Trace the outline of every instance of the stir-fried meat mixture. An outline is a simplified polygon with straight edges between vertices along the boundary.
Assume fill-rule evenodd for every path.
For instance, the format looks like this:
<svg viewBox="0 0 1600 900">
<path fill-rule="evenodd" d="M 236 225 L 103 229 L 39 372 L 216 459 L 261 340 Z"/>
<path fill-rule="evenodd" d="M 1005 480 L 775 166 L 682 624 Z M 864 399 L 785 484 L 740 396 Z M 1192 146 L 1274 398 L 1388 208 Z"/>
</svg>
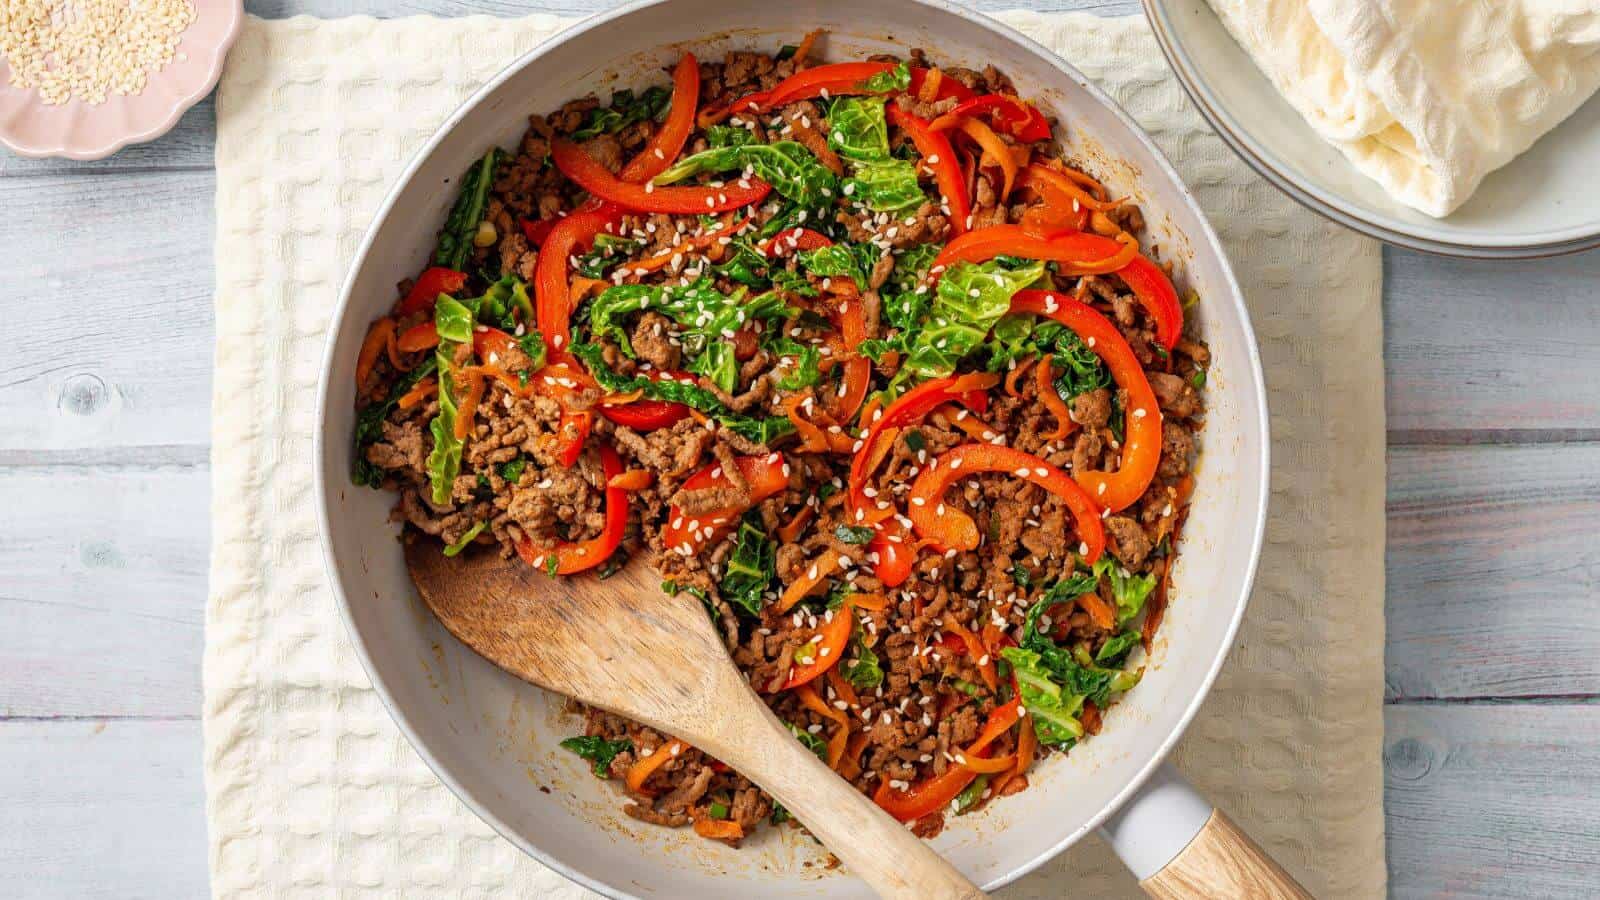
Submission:
<svg viewBox="0 0 1600 900">
<path fill-rule="evenodd" d="M 393 313 L 374 323 L 358 359 L 357 483 L 393 490 L 408 537 L 519 557 L 555 577 L 603 577 L 643 552 L 670 590 L 698 596 L 754 688 L 826 764 L 923 836 L 938 833 L 945 820 L 1026 788 L 1033 763 L 1097 734 L 1107 707 L 1136 684 L 1164 606 L 1190 491 L 1209 352 L 1183 329 L 1184 310 L 1167 272 L 1141 250 L 1142 215 L 1063 155 L 1050 122 L 997 72 L 937 67 L 924 56 L 817 64 L 814 37 L 776 54 L 730 53 L 720 64 L 683 57 L 667 86 L 579 100 L 534 117 L 515 150 L 493 149 L 466 174 L 430 265 L 400 287 Z M 745 778 L 692 747 L 618 716 L 584 709 L 584 733 L 565 743 L 625 790 L 629 815 L 733 844 L 786 813 Z"/>
</svg>

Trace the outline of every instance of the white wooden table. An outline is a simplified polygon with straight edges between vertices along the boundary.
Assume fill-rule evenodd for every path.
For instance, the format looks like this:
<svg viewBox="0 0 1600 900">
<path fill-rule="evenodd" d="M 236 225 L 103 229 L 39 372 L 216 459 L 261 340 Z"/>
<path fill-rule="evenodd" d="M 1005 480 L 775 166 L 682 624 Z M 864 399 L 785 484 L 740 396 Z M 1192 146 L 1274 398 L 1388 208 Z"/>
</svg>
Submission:
<svg viewBox="0 0 1600 900">
<path fill-rule="evenodd" d="M 199 710 L 208 537 L 214 114 L 208 99 L 165 138 L 92 164 L 0 158 L 0 488 L 0 895 L 30 897 L 196 898 L 208 894 Z M 1600 889 L 1600 308 L 1600 253 L 1523 264 L 1473 264 L 1389 249 L 1384 261 L 1389 468 L 1386 802 L 1391 889 L 1396 896 L 1591 897 Z M 580 13 L 611 4 L 600 0 L 246 0 L 256 16 Z M 978 8 L 1084 9 L 1108 15 L 1138 12 L 1137 0 L 977 0 Z"/>
</svg>

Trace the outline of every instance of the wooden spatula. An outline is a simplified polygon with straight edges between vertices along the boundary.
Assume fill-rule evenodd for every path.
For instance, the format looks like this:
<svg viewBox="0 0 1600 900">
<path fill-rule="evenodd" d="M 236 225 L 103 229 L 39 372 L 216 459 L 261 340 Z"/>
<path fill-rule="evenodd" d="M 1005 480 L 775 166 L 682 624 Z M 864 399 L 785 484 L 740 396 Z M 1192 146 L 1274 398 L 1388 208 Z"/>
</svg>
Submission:
<svg viewBox="0 0 1600 900">
<path fill-rule="evenodd" d="M 981 898 L 982 891 L 904 827 L 833 772 L 797 740 L 757 696 L 729 658 L 702 605 L 690 595 L 668 596 L 659 589 L 659 577 L 639 559 L 604 581 L 590 577 L 550 579 L 523 563 L 480 551 L 446 559 L 436 543 L 413 540 L 404 550 L 408 567 L 425 603 L 454 636 L 502 669 L 542 687 L 635 720 L 680 739 L 735 768 L 776 798 L 854 873 L 885 898 Z"/>
</svg>

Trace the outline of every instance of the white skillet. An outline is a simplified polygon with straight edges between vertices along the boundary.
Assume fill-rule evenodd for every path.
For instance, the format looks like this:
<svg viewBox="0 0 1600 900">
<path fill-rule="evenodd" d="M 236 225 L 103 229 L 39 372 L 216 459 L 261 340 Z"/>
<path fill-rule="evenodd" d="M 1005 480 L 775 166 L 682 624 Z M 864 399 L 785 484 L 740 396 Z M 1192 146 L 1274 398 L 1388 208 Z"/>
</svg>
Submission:
<svg viewBox="0 0 1600 900">
<path fill-rule="evenodd" d="M 1199 709 L 1232 644 L 1247 601 L 1262 541 L 1268 492 L 1267 411 L 1259 357 L 1242 297 L 1215 235 L 1172 167 L 1132 120 L 1079 72 L 1024 36 L 987 18 L 937 0 L 781 3 L 752 0 L 646 0 L 585 20 L 515 62 L 462 106 L 417 155 L 382 207 L 358 252 L 334 315 L 319 394 L 316 481 L 327 566 L 357 653 L 399 727 L 444 783 L 511 843 L 572 879 L 614 897 L 845 898 L 870 896 L 864 883 L 826 867 L 816 844 L 789 829 L 770 829 L 739 851 L 626 818 L 616 789 L 590 776 L 581 760 L 556 746 L 580 726 L 560 712 L 562 701 L 495 668 L 446 634 L 415 597 L 389 515 L 391 497 L 349 484 L 353 366 L 367 324 L 390 308 L 395 282 L 416 273 L 455 194 L 455 181 L 489 143 L 515 146 L 531 112 L 553 109 L 572 97 L 665 81 L 662 71 L 687 48 L 703 59 L 719 59 L 727 49 L 774 48 L 820 26 L 829 30 L 826 53 L 838 61 L 921 46 L 945 63 L 979 68 L 993 61 L 1065 125 L 1059 134 L 1074 155 L 1089 160 L 1117 195 L 1135 195 L 1166 258 L 1177 260 L 1181 288 L 1198 291 L 1197 326 L 1214 353 L 1197 487 L 1171 603 L 1142 683 L 1107 714 L 1103 733 L 1066 756 L 1036 766 L 1029 790 L 952 821 L 932 846 L 975 882 L 990 890 L 1026 874 L 1097 828 L 1152 893 L 1215 876 L 1277 896 L 1288 890 L 1164 760 Z"/>
</svg>

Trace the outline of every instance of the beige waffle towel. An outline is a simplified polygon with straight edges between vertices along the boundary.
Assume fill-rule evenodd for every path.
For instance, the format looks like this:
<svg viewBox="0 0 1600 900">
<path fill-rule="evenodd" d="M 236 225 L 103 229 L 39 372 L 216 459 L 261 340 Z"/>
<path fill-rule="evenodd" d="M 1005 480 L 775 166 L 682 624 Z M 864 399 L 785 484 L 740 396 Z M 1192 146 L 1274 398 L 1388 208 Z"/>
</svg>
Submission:
<svg viewBox="0 0 1600 900">
<path fill-rule="evenodd" d="M 352 653 L 323 571 L 310 486 L 315 387 L 329 311 L 357 244 L 379 202 L 414 150 L 459 102 L 504 64 L 560 28 L 562 19 L 249 20 L 230 58 L 218 105 L 217 342 L 213 431 L 213 551 L 205 665 L 205 746 L 213 890 L 225 898 L 572 897 L 588 894 L 499 839 L 432 777 L 389 720 Z M 1273 415 L 1273 509 L 1256 594 L 1239 643 L 1208 704 L 1178 751 L 1179 766 L 1322 897 L 1374 898 L 1384 894 L 1382 761 L 1384 442 L 1378 247 L 1303 210 L 1253 176 L 1203 125 L 1163 66 L 1142 20 L 1013 14 L 1002 17 L 1068 58 L 1120 100 L 1172 156 L 1225 240 L 1250 301 L 1265 358 Z M 1007 897 L 1134 896 L 1137 890 L 1097 839 L 1090 839 L 1004 893 Z"/>
</svg>

